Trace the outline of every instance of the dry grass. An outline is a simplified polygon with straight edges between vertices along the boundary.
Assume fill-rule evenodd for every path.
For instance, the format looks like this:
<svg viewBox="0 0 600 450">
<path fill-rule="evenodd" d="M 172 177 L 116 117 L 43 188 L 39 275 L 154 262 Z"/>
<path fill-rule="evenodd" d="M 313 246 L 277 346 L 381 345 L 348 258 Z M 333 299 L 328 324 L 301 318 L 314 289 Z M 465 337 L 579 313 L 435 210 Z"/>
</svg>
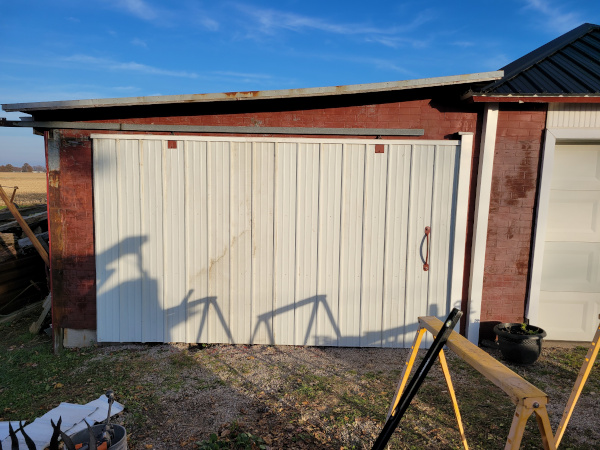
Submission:
<svg viewBox="0 0 600 450">
<path fill-rule="evenodd" d="M 14 202 L 21 207 L 24 206 L 42 204 L 46 203 L 46 173 L 32 173 L 14 172 L 12 173 L 0 173 L 0 184 L 8 195 L 12 195 L 14 185 L 18 187 Z M 4 206 L 3 203 L 0 207 Z"/>
</svg>

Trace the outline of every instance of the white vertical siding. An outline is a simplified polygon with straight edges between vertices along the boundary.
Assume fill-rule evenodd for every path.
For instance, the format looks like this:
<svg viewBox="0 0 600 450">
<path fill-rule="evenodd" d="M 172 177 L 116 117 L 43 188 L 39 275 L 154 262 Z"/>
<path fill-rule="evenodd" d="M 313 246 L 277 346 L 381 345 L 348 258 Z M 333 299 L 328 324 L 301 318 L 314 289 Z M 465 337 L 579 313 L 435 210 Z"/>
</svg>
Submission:
<svg viewBox="0 0 600 450">
<path fill-rule="evenodd" d="M 345 144 L 344 149 L 342 175 L 341 224 L 340 247 L 340 267 L 339 298 L 343 305 L 339 312 L 339 327 L 341 335 L 339 346 L 360 346 L 361 291 L 363 224 L 363 198 L 366 144 Z"/>
<path fill-rule="evenodd" d="M 408 336 L 414 335 L 418 327 L 417 318 L 429 314 L 437 316 L 444 315 L 445 312 L 428 310 L 428 287 L 429 275 L 433 267 L 427 272 L 423 270 L 423 265 L 426 255 L 425 227 L 431 225 L 431 208 L 433 173 L 434 151 L 435 147 L 431 145 L 415 145 L 412 152 L 409 208 L 410 214 L 408 220 L 408 237 L 406 285 L 405 308 L 405 341 L 411 340 Z"/>
<path fill-rule="evenodd" d="M 320 161 L 319 194 L 317 269 L 317 298 L 314 306 L 316 317 L 314 328 L 314 345 L 337 346 L 340 333 L 338 324 L 339 300 L 340 236 L 341 204 L 342 174 L 342 144 L 324 144 L 321 149 Z"/>
<path fill-rule="evenodd" d="M 210 303 L 207 319 L 209 342 L 216 343 L 227 343 L 231 341 L 232 335 L 229 327 L 230 323 L 230 223 L 230 144 L 226 142 L 210 142 L 208 150 L 208 194 L 208 211 L 209 259 L 209 297 L 213 297 Z"/>
<path fill-rule="evenodd" d="M 312 144 L 301 143 L 298 148 L 297 159 L 297 182 L 299 187 L 297 191 L 296 234 L 296 284 L 295 307 L 295 345 L 315 345 L 314 326 L 318 304 L 317 299 L 317 276 L 316 272 L 317 254 L 317 245 L 319 170 L 320 144 Z"/>
<path fill-rule="evenodd" d="M 252 205 L 252 163 L 252 143 L 236 142 L 231 144 L 230 165 L 230 242 L 229 246 L 231 271 L 230 292 L 231 298 L 235 300 L 235 314 L 231 314 L 230 331 L 233 342 L 249 342 L 251 335 L 251 325 L 248 319 L 252 314 L 252 269 L 250 260 L 252 249 L 251 217 Z"/>
<path fill-rule="evenodd" d="M 98 327 L 97 334 L 99 341 L 120 341 L 120 299 L 118 269 L 119 261 L 118 208 L 117 163 L 117 141 L 113 139 L 100 139 L 95 142 L 93 157 L 94 171 L 94 203 L 96 268 L 97 310 L 98 323 L 102 325 Z"/>
<path fill-rule="evenodd" d="M 295 316 L 294 312 L 295 306 L 296 228 L 297 157 L 297 143 L 277 143 L 275 153 L 275 186 L 274 251 L 274 296 L 273 329 L 274 338 L 277 343 L 285 345 L 291 345 L 295 343 Z"/>
<path fill-rule="evenodd" d="M 550 103 L 547 118 L 547 128 L 600 128 L 600 105 L 596 104 L 586 104 Z"/>
<path fill-rule="evenodd" d="M 382 153 L 375 153 L 375 145 L 368 145 L 366 153 L 364 187 L 362 265 L 364 269 L 362 274 L 360 346 L 382 346 L 383 287 L 386 208 L 387 166 L 389 151 Z"/>
<path fill-rule="evenodd" d="M 174 149 L 167 138 L 143 136 L 95 137 L 94 164 L 98 321 L 99 341 L 158 341 L 400 347 L 410 345 L 419 315 L 446 316 L 450 304 L 457 181 L 457 142 L 384 141 L 384 153 L 375 153 L 377 141 L 176 137 Z M 431 226 L 430 272 L 423 272 L 424 226 Z"/>
<path fill-rule="evenodd" d="M 141 250 L 140 257 L 142 284 L 142 342 L 161 342 L 165 340 L 163 280 L 164 243 L 163 232 L 163 210 L 162 141 L 146 141 L 141 141 L 140 156 L 141 232 Z"/>
<path fill-rule="evenodd" d="M 176 142 L 177 149 L 169 149 L 165 141 L 163 145 L 163 240 L 164 266 L 163 270 L 164 278 L 163 305 L 165 313 L 165 341 L 170 342 L 185 342 L 186 336 L 186 309 L 188 300 L 191 293 L 186 291 L 186 260 L 185 243 L 181 238 L 185 233 L 185 192 L 184 159 L 183 144 L 180 140 Z"/>
<path fill-rule="evenodd" d="M 120 306 L 120 317 L 140 317 L 142 312 L 142 278 L 140 277 L 142 237 L 140 223 L 141 219 L 140 184 L 140 164 L 138 144 L 138 140 L 124 140 L 119 142 L 117 150 L 117 188 L 120 194 L 118 198 L 117 207 L 119 242 L 119 259 L 118 270 Z M 121 320 L 120 327 L 120 339 L 126 341 L 142 341 L 141 321 L 129 323 Z"/>
<path fill-rule="evenodd" d="M 251 166 L 253 175 L 252 192 L 252 308 L 251 322 L 253 331 L 251 342 L 259 344 L 275 344 L 273 333 L 273 259 L 274 237 L 274 177 L 275 149 L 273 143 L 254 143 L 254 152 Z"/>
<path fill-rule="evenodd" d="M 389 145 L 387 181 L 388 188 L 386 209 L 385 266 L 383 286 L 384 291 L 382 335 L 383 345 L 389 347 L 401 347 L 410 346 L 414 336 L 408 336 L 406 342 L 404 328 L 405 312 L 404 300 L 406 287 L 406 279 L 408 224 L 412 145 Z"/>
<path fill-rule="evenodd" d="M 208 231 L 207 178 L 207 142 L 201 142 L 185 141 L 185 176 L 186 182 L 185 203 L 185 230 L 184 243 L 186 251 L 186 267 L 187 285 L 186 292 L 188 292 L 186 342 L 208 342 L 208 328 L 207 323 L 208 313 L 211 303 L 208 286 Z M 156 214 L 162 214 L 162 208 L 156 208 Z M 160 203 L 160 196 L 152 200 Z M 154 274 L 155 279 L 159 278 L 159 274 Z"/>
<path fill-rule="evenodd" d="M 450 293 L 452 244 L 453 228 L 452 212 L 455 207 L 455 200 L 453 194 L 456 188 L 458 168 L 455 148 L 450 146 L 437 146 L 435 150 L 435 159 L 434 164 L 435 170 L 433 182 L 431 227 L 430 242 L 430 262 L 431 266 L 428 297 L 428 314 L 438 316 L 444 314 Z"/>
</svg>

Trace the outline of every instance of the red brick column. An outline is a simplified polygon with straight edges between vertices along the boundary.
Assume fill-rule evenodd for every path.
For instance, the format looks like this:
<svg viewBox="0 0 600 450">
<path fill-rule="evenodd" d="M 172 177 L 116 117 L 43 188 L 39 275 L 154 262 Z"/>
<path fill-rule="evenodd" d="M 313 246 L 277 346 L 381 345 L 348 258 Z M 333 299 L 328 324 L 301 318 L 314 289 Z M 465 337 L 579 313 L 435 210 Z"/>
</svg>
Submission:
<svg viewBox="0 0 600 450">
<path fill-rule="evenodd" d="M 492 338 L 491 329 L 496 322 L 523 322 L 527 295 L 532 237 L 534 221 L 540 158 L 546 119 L 546 105 L 500 105 L 495 151 L 484 275 L 481 322 L 481 338 Z"/>
</svg>

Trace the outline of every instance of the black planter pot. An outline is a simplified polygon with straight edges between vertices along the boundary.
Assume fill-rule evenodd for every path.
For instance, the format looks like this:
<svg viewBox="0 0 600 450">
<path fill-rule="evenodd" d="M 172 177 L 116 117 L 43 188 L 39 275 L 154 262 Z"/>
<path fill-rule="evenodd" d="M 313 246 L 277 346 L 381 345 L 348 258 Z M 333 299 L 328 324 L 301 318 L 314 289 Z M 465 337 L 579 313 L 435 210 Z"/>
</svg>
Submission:
<svg viewBox="0 0 600 450">
<path fill-rule="evenodd" d="M 536 333 L 534 334 L 518 334 L 522 328 L 522 324 L 518 323 L 500 323 L 494 327 L 494 331 L 498 337 L 498 342 L 500 350 L 504 359 L 517 364 L 533 364 L 538 358 L 541 353 L 543 338 L 547 335 L 544 330 L 535 326 L 527 325 L 526 329 Z"/>
</svg>

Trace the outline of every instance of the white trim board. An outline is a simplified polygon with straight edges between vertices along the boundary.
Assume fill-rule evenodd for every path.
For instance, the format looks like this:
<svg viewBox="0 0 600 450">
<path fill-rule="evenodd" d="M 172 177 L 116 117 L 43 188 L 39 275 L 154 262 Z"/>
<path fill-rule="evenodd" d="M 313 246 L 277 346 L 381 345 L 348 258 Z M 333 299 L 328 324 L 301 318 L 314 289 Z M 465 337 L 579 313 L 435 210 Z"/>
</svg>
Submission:
<svg viewBox="0 0 600 450">
<path fill-rule="evenodd" d="M 582 128 L 547 128 L 543 150 L 538 199 L 537 219 L 534 228 L 534 236 L 532 254 L 532 263 L 530 275 L 530 285 L 526 313 L 527 319 L 534 323 L 538 322 L 539 312 L 539 301 L 545 241 L 551 184 L 554 165 L 555 148 L 558 142 L 565 141 L 579 141 L 600 140 L 600 129 Z"/>
<path fill-rule="evenodd" d="M 499 109 L 498 103 L 491 103 L 486 105 L 484 115 L 482 136 L 480 150 L 473 232 L 471 266 L 470 277 L 467 326 L 466 333 L 468 340 L 477 346 L 479 338 L 485 260 L 492 182 L 492 178 Z"/>
</svg>

